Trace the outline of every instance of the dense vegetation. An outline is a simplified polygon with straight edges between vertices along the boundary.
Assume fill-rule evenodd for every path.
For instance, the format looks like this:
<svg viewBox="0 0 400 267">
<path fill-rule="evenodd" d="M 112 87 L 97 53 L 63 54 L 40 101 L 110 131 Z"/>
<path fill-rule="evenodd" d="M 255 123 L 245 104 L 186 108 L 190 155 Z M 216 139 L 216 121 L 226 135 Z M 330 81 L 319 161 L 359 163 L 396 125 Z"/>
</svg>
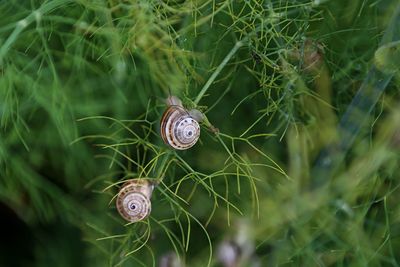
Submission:
<svg viewBox="0 0 400 267">
<path fill-rule="evenodd" d="M 168 266 L 165 262 L 179 261 L 189 266 L 398 266 L 400 245 L 399 167 L 400 133 L 399 76 L 400 50 L 400 4 L 395 0 L 220 0 L 95 0 L 62 0 L 30 1 L 8 0 L 0 2 L 0 207 L 4 236 L 1 243 L 0 266 Z M 201 125 L 200 141 L 188 151 L 174 151 L 161 141 L 159 124 L 168 95 L 178 96 L 187 108 L 198 108 L 207 118 Z M 141 222 L 127 225 L 115 209 L 115 196 L 124 180 L 141 177 L 153 178 L 158 184 L 153 193 L 151 217 Z M 237 256 L 238 265 L 228 265 L 229 250 Z"/>
</svg>

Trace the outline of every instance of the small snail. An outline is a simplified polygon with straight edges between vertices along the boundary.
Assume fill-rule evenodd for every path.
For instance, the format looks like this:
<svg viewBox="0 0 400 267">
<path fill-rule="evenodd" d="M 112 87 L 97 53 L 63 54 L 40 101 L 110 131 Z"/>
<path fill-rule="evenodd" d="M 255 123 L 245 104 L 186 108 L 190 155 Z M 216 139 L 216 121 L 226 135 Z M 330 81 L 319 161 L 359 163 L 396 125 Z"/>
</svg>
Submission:
<svg viewBox="0 0 400 267">
<path fill-rule="evenodd" d="M 164 113 L 161 119 L 161 136 L 164 142 L 174 148 L 180 150 L 184 150 L 189 148 L 193 146 L 197 141 L 200 135 L 200 127 L 198 122 L 202 120 L 203 114 L 199 111 L 195 109 L 189 111 L 184 108 L 180 99 L 174 96 L 170 96 L 167 100 L 168 107 Z"/>
<path fill-rule="evenodd" d="M 151 203 L 150 199 L 154 188 L 154 183 L 147 179 L 132 179 L 124 183 L 118 194 L 116 202 L 116 206 L 118 211 L 122 217 L 128 221 L 133 222 L 141 221 L 149 216 L 151 211 Z"/>
</svg>

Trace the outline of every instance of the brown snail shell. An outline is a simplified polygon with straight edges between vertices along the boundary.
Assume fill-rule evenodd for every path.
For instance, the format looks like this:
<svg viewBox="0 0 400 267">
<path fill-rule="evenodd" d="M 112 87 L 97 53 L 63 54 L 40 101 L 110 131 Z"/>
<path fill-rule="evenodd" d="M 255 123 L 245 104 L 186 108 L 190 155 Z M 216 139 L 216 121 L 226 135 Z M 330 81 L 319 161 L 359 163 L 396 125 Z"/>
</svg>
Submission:
<svg viewBox="0 0 400 267">
<path fill-rule="evenodd" d="M 151 198 L 152 192 L 154 188 L 154 183 L 153 183 L 147 179 L 132 179 L 124 183 L 119 192 L 117 197 L 116 204 L 117 209 L 121 216 L 126 220 L 130 222 L 135 222 L 143 220 L 149 216 L 151 212 Z"/>
<path fill-rule="evenodd" d="M 180 101 L 172 101 L 168 100 L 169 104 L 176 102 L 179 104 L 169 106 L 164 113 L 161 119 L 161 136 L 164 142 L 174 148 L 179 150 L 183 150 L 187 149 L 191 147 L 197 142 L 200 135 L 200 127 L 198 122 L 195 117 L 191 115 L 196 113 L 194 112 L 188 111 L 182 106 Z"/>
</svg>

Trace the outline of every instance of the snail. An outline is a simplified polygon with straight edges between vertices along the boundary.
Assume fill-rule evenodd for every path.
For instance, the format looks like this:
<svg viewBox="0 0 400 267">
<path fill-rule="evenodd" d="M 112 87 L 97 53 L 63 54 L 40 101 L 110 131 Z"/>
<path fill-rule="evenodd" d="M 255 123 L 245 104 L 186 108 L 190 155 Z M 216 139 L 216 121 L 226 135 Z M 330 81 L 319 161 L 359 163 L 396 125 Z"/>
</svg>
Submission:
<svg viewBox="0 0 400 267">
<path fill-rule="evenodd" d="M 184 108 L 180 99 L 174 96 L 170 96 L 167 100 L 168 107 L 162 116 L 160 125 L 161 129 L 161 136 L 164 142 L 169 145 L 175 149 L 180 150 L 184 150 L 189 148 L 193 146 L 197 141 L 200 135 L 200 128 L 199 123 L 203 118 L 203 114 L 199 111 L 195 109 L 188 110 Z"/>
<path fill-rule="evenodd" d="M 119 192 L 117 197 L 116 204 L 117 209 L 121 216 L 126 220 L 130 222 L 135 222 L 140 221 L 146 218 L 150 215 L 151 209 L 151 203 L 150 199 L 154 188 L 155 183 L 154 183 L 147 179 L 131 179 L 124 183 Z"/>
</svg>

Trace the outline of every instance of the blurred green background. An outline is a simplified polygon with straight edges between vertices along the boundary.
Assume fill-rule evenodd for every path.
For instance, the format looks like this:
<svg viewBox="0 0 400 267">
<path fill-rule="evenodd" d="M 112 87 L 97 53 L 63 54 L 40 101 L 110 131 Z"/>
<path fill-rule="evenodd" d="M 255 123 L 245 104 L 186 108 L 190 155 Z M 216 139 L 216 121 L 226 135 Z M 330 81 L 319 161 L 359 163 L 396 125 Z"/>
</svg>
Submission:
<svg viewBox="0 0 400 267">
<path fill-rule="evenodd" d="M 400 259 L 399 157 L 400 143 L 399 69 L 400 5 L 397 0 L 312 1 L 214 0 L 120 0 L 72 1 L 66 0 L 30 1 L 8 0 L 0 2 L 0 216 L 3 233 L 0 252 L 0 266 L 238 266 L 398 266 Z M 384 94 L 379 97 L 368 96 L 376 106 L 370 111 L 355 109 L 360 114 L 349 125 L 360 125 L 361 130 L 345 157 L 335 168 L 332 175 L 312 176 L 312 169 L 320 152 L 342 140 L 337 125 L 362 84 L 388 78 Z M 159 120 L 166 106 L 164 100 L 170 94 L 180 97 L 187 108 L 196 107 L 206 115 L 209 123 L 203 123 L 199 142 L 188 151 L 173 151 L 162 143 L 159 133 Z M 144 222 L 127 225 L 116 211 L 113 199 L 124 179 L 148 177 L 161 181 L 153 193 L 151 217 Z M 234 246 L 233 265 L 227 262 L 226 246 Z M 178 257 L 181 265 L 171 262 Z M 324 182 L 315 188 L 316 180 Z"/>
</svg>

